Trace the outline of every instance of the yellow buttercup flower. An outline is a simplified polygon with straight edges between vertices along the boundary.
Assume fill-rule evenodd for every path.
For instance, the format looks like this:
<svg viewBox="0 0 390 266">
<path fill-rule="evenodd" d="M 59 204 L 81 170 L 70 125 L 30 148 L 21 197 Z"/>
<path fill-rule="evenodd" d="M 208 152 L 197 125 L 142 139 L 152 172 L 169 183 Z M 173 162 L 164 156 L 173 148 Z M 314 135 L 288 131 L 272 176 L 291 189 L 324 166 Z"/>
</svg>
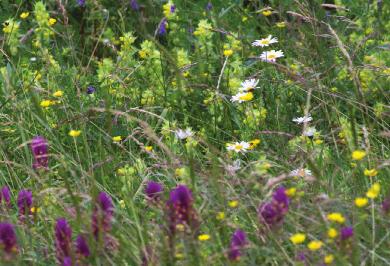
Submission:
<svg viewBox="0 0 390 266">
<path fill-rule="evenodd" d="M 228 207 L 235 208 L 238 206 L 238 201 L 236 200 L 232 200 L 234 201 L 231 201 L 227 204 L 230 206 Z"/>
<path fill-rule="evenodd" d="M 268 16 L 269 16 L 273 13 L 272 10 L 266 10 L 262 11 L 262 14 L 267 17 Z"/>
<path fill-rule="evenodd" d="M 250 150 L 255 148 L 260 142 L 260 139 L 255 139 L 251 141 L 249 141 L 250 146 L 249 147 Z"/>
<path fill-rule="evenodd" d="M 366 176 L 373 177 L 377 175 L 378 173 L 378 171 L 374 168 L 372 169 L 365 169 L 364 171 L 364 175 Z"/>
<path fill-rule="evenodd" d="M 116 136 L 112 137 L 112 139 L 114 142 L 118 142 L 122 141 L 122 137 L 120 136 Z"/>
<path fill-rule="evenodd" d="M 373 199 L 377 198 L 380 192 L 380 184 L 378 183 L 374 183 L 371 187 L 367 192 L 366 195 L 368 198 Z"/>
<path fill-rule="evenodd" d="M 242 101 L 248 101 L 252 100 L 254 96 L 252 92 L 249 92 L 244 94 L 240 96 L 239 95 L 239 99 Z"/>
<path fill-rule="evenodd" d="M 68 134 L 69 136 L 73 137 L 77 137 L 81 134 L 81 130 L 70 130 Z"/>
<path fill-rule="evenodd" d="M 295 234 L 290 237 L 290 241 L 294 244 L 296 244 L 294 245 L 300 244 L 304 242 L 306 238 L 306 235 L 301 233 L 296 233 L 298 234 Z"/>
<path fill-rule="evenodd" d="M 321 241 L 314 240 L 316 241 L 311 241 L 308 245 L 307 247 L 312 251 L 314 251 L 318 250 L 323 246 L 323 242 Z"/>
<path fill-rule="evenodd" d="M 366 152 L 362 150 L 356 150 L 352 152 L 352 158 L 353 160 L 357 160 L 357 161 L 361 160 L 366 156 Z"/>
<path fill-rule="evenodd" d="M 44 100 L 40 102 L 40 106 L 43 108 L 47 108 L 51 106 L 52 105 L 52 101 L 50 100 Z"/>
<path fill-rule="evenodd" d="M 286 192 L 285 192 L 288 197 L 294 197 L 296 193 L 297 189 L 294 187 L 292 187 L 288 189 L 287 188 Z"/>
<path fill-rule="evenodd" d="M 229 49 L 223 51 L 224 56 L 226 56 L 227 57 L 232 55 L 233 54 L 233 50 Z"/>
<path fill-rule="evenodd" d="M 356 206 L 360 208 L 364 207 L 368 204 L 368 200 L 367 198 L 359 197 L 354 200 L 355 206 Z"/>
<path fill-rule="evenodd" d="M 331 213 L 327 215 L 327 219 L 330 221 L 339 223 L 341 224 L 345 222 L 345 219 L 341 213 L 335 212 L 333 213 Z"/>
<path fill-rule="evenodd" d="M 210 235 L 206 234 L 202 234 L 198 236 L 198 240 L 201 241 L 206 241 L 210 239 L 211 238 Z"/>
<path fill-rule="evenodd" d="M 338 235 L 338 231 L 334 228 L 329 228 L 327 234 L 329 238 L 333 239 L 337 237 Z"/>
<path fill-rule="evenodd" d="M 64 93 L 62 92 L 64 91 L 59 90 L 53 93 L 54 98 L 55 97 L 62 97 Z"/>
<path fill-rule="evenodd" d="M 327 264 L 331 264 L 334 260 L 334 256 L 331 254 L 329 254 L 325 256 L 324 259 L 324 263 Z"/>
<path fill-rule="evenodd" d="M 26 19 L 29 15 L 29 12 L 24 12 L 20 14 L 20 18 L 22 19 Z"/>
<path fill-rule="evenodd" d="M 48 21 L 49 26 L 52 26 L 58 21 L 54 18 L 50 18 Z"/>
<path fill-rule="evenodd" d="M 34 207 L 33 207 L 30 209 L 31 213 L 39 213 L 40 212 L 40 208 Z"/>
<path fill-rule="evenodd" d="M 216 216 L 216 219 L 219 220 L 223 220 L 225 217 L 225 213 L 223 212 L 218 212 Z"/>
<path fill-rule="evenodd" d="M 287 25 L 286 24 L 285 22 L 280 22 L 276 23 L 276 26 L 279 28 L 283 28 Z"/>
<path fill-rule="evenodd" d="M 149 152 L 151 152 L 153 150 L 153 146 L 145 146 L 145 150 Z"/>
</svg>

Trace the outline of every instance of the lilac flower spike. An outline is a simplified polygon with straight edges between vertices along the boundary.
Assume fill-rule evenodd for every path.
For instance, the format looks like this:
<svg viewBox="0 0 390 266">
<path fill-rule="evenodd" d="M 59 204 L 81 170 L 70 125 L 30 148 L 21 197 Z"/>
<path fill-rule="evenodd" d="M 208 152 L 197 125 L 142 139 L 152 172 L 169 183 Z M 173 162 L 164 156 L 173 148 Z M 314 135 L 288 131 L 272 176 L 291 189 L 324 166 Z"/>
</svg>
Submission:
<svg viewBox="0 0 390 266">
<path fill-rule="evenodd" d="M 48 144 L 47 140 L 43 137 L 41 136 L 37 136 L 32 139 L 31 144 L 31 149 L 33 154 L 34 160 L 33 167 L 34 169 L 41 168 L 47 168 L 48 164 Z"/>
<path fill-rule="evenodd" d="M 344 227 L 340 229 L 340 238 L 343 242 L 344 241 L 352 237 L 354 233 L 353 228 L 348 226 L 346 227 Z"/>
<path fill-rule="evenodd" d="M 163 18 L 160 23 L 158 29 L 158 35 L 160 35 L 161 36 L 166 35 L 167 31 L 167 19 L 165 18 Z"/>
<path fill-rule="evenodd" d="M 10 207 L 11 201 L 10 191 L 8 187 L 6 186 L 5 186 L 1 189 L 0 194 L 0 205 L 4 199 L 4 203 L 8 206 L 6 207 Z"/>
<path fill-rule="evenodd" d="M 100 192 L 97 198 L 97 202 L 93 212 L 92 219 L 92 225 L 93 233 L 96 238 L 98 238 L 100 232 L 106 232 L 110 231 L 114 208 L 111 197 L 106 193 L 104 192 Z"/>
<path fill-rule="evenodd" d="M 0 223 L 0 248 L 1 248 L 6 252 L 4 253 L 10 254 L 17 251 L 17 241 L 16 236 L 13 225 L 9 223 Z"/>
<path fill-rule="evenodd" d="M 59 218 L 56 223 L 55 230 L 55 242 L 57 257 L 59 261 L 65 263 L 66 258 L 71 256 L 71 244 L 72 230 L 69 225 L 66 219 L 64 218 Z"/>
<path fill-rule="evenodd" d="M 19 210 L 19 215 L 23 216 L 26 215 L 30 215 L 31 213 L 31 209 L 33 202 L 32 196 L 32 192 L 28 190 L 21 190 L 18 195 L 17 201 L 17 205 Z"/>
<path fill-rule="evenodd" d="M 148 199 L 152 200 L 153 201 L 158 201 L 163 190 L 163 188 L 161 184 L 157 182 L 151 181 L 149 181 L 145 189 L 145 193 Z"/>
<path fill-rule="evenodd" d="M 76 240 L 76 252 L 80 255 L 86 257 L 88 257 L 90 255 L 90 251 L 86 240 L 85 239 L 82 235 L 78 235 L 77 239 Z"/>
<path fill-rule="evenodd" d="M 170 226 L 171 233 L 174 233 L 177 225 L 181 224 L 182 225 L 187 225 L 192 226 L 195 221 L 195 213 L 193 209 L 193 199 L 191 191 L 187 186 L 183 185 L 179 185 L 170 192 L 170 197 L 167 203 Z"/>
<path fill-rule="evenodd" d="M 242 255 L 242 251 L 245 246 L 247 243 L 246 235 L 245 232 L 239 229 L 237 229 L 232 236 L 230 244 L 228 256 L 230 260 L 235 261 L 239 260 Z"/>
</svg>

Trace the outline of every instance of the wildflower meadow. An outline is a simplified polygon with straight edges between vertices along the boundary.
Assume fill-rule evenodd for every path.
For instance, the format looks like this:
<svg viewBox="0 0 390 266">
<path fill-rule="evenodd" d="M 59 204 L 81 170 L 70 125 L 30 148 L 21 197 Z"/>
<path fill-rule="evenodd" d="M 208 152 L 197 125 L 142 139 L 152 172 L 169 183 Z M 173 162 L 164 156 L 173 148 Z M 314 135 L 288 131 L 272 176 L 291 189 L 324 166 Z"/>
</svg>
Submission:
<svg viewBox="0 0 390 266">
<path fill-rule="evenodd" d="M 343 265 L 390 265 L 390 1 L 381 0 L 57 0 L 0 0 L 0 235 L 0 265 L 50 265 L 73 266 L 102 265 L 191 265 Z"/>
</svg>

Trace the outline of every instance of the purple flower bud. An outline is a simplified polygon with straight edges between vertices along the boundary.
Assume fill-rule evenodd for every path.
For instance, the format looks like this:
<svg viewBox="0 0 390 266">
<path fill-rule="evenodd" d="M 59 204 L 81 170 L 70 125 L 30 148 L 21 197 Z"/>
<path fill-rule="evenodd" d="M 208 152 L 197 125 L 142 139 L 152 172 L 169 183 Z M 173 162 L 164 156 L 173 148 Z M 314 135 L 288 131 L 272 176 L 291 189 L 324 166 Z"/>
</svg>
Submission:
<svg viewBox="0 0 390 266">
<path fill-rule="evenodd" d="M 231 240 L 230 245 L 228 256 L 230 260 L 234 261 L 239 260 L 242 255 L 242 251 L 245 246 L 247 243 L 246 236 L 245 232 L 239 229 L 237 229 L 232 236 Z"/>
<path fill-rule="evenodd" d="M 137 1 L 138 0 L 130 0 L 130 4 L 131 8 L 135 11 L 138 11 L 139 9 L 139 5 Z"/>
<path fill-rule="evenodd" d="M 55 242 L 57 257 L 59 261 L 65 261 L 66 257 L 72 256 L 71 255 L 71 244 L 72 230 L 69 225 L 66 219 L 64 218 L 59 218 L 56 223 L 55 230 Z"/>
<path fill-rule="evenodd" d="M 171 233 L 174 233 L 177 225 L 180 224 L 185 224 L 193 227 L 195 220 L 195 213 L 193 209 L 193 199 L 192 194 L 190 190 L 187 186 L 183 185 L 179 185 L 170 192 L 170 197 L 167 203 L 170 226 Z"/>
<path fill-rule="evenodd" d="M 11 200 L 10 191 L 8 187 L 9 186 L 5 186 L 1 189 L 0 194 L 0 203 L 1 205 L 3 199 L 4 201 L 8 208 L 9 206 L 10 208 Z"/>
<path fill-rule="evenodd" d="M 6 223 L 0 223 L 0 248 L 2 248 L 5 252 L 9 254 L 17 251 L 17 241 L 15 232 L 12 224 Z"/>
<path fill-rule="evenodd" d="M 151 181 L 149 181 L 145 189 L 145 193 L 148 199 L 152 200 L 153 201 L 158 201 L 163 190 L 163 188 L 161 184 L 157 182 Z"/>
<path fill-rule="evenodd" d="M 96 91 L 96 88 L 93 86 L 91 85 L 87 87 L 87 94 L 91 95 L 92 94 Z"/>
<path fill-rule="evenodd" d="M 82 235 L 78 235 L 77 239 L 76 240 L 76 252 L 82 256 L 87 257 L 90 255 L 90 251 L 86 240 L 85 239 Z"/>
<path fill-rule="evenodd" d="M 105 232 L 109 232 L 111 228 L 111 222 L 113 217 L 113 213 L 114 209 L 111 197 L 106 193 L 104 192 L 100 192 L 97 198 L 96 206 L 95 206 L 92 217 L 92 227 L 93 233 L 96 238 L 98 238 L 100 232 L 104 233 Z"/>
<path fill-rule="evenodd" d="M 158 29 L 158 35 L 162 36 L 166 34 L 167 32 L 167 19 L 165 18 L 163 18 L 160 23 Z"/>
<path fill-rule="evenodd" d="M 340 238 L 343 242 L 344 241 L 352 237 L 354 233 L 353 228 L 348 226 L 346 227 L 344 227 L 340 229 Z"/>
<path fill-rule="evenodd" d="M 32 192 L 28 190 L 21 190 L 18 195 L 17 201 L 17 205 L 19 210 L 19 214 L 22 216 L 31 214 L 31 210 L 33 202 L 32 196 Z"/>
<path fill-rule="evenodd" d="M 206 10 L 209 11 L 213 8 L 212 4 L 213 3 L 209 2 L 208 3 L 206 6 Z"/>
<path fill-rule="evenodd" d="M 79 7 L 84 7 L 85 5 L 86 0 L 77 0 L 77 3 Z"/>
<path fill-rule="evenodd" d="M 176 9 L 176 7 L 173 3 L 170 7 L 170 12 L 172 15 L 175 11 Z"/>
<path fill-rule="evenodd" d="M 33 167 L 34 169 L 41 168 L 47 168 L 48 164 L 48 144 L 47 140 L 43 137 L 41 136 L 37 136 L 32 139 L 31 144 L 31 149 L 33 154 L 34 160 Z"/>
</svg>

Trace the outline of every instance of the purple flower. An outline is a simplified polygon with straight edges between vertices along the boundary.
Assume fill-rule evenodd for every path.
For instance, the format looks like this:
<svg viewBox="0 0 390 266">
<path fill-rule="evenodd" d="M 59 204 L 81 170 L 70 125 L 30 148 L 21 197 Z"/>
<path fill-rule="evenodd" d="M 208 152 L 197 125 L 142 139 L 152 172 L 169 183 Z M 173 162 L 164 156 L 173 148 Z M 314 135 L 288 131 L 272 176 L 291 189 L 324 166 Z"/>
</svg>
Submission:
<svg viewBox="0 0 390 266">
<path fill-rule="evenodd" d="M 64 218 L 59 218 L 56 223 L 55 230 L 55 242 L 57 257 L 59 261 L 65 261 L 66 257 L 72 256 L 71 255 L 71 244 L 72 230 L 69 225 L 66 219 Z"/>
<path fill-rule="evenodd" d="M 390 212 L 390 197 L 387 197 L 387 199 L 386 197 L 382 203 L 382 211 L 386 214 Z"/>
<path fill-rule="evenodd" d="M 171 14 L 175 12 L 176 7 L 173 3 L 170 7 L 170 12 Z"/>
<path fill-rule="evenodd" d="M 8 187 L 6 186 L 5 186 L 1 189 L 0 194 L 0 203 L 1 205 L 3 199 L 5 203 L 8 207 L 10 207 L 11 202 L 9 201 L 11 200 L 10 191 Z"/>
<path fill-rule="evenodd" d="M 90 255 L 90 251 L 86 240 L 85 239 L 82 235 L 78 235 L 77 239 L 76 240 L 76 252 L 81 255 L 85 257 L 88 257 Z"/>
<path fill-rule="evenodd" d="M 130 0 L 130 4 L 131 8 L 135 11 L 138 11 L 139 9 L 139 5 L 137 1 L 138 0 Z"/>
<path fill-rule="evenodd" d="M 1 248 L 7 253 L 9 253 L 17 251 L 17 241 L 15 232 L 12 224 L 6 223 L 0 223 L 0 248 Z"/>
<path fill-rule="evenodd" d="M 280 187 L 274 192 L 273 197 L 273 202 L 278 205 L 283 214 L 287 213 L 289 205 L 289 199 L 286 193 L 286 191 L 284 187 Z"/>
<path fill-rule="evenodd" d="M 287 214 L 289 206 L 289 199 L 286 193 L 285 188 L 279 187 L 274 193 L 271 201 L 262 204 L 258 210 L 260 221 L 266 224 L 271 227 L 279 224 L 283 222 L 284 216 Z"/>
<path fill-rule="evenodd" d="M 96 238 L 98 238 L 100 232 L 106 232 L 110 231 L 111 227 L 111 222 L 113 217 L 113 213 L 114 209 L 111 197 L 106 193 L 104 192 L 100 192 L 97 198 L 97 202 L 93 212 L 92 219 L 92 227 L 93 233 Z"/>
<path fill-rule="evenodd" d="M 343 242 L 344 241 L 352 237 L 354 233 L 353 228 L 348 226 L 346 227 L 344 227 L 340 229 L 340 238 Z"/>
<path fill-rule="evenodd" d="M 48 144 L 47 140 L 43 137 L 41 136 L 37 136 L 32 139 L 31 144 L 31 149 L 33 154 L 34 160 L 33 167 L 34 169 L 41 168 L 47 168 L 48 164 Z"/>
<path fill-rule="evenodd" d="M 158 35 L 162 36 L 166 34 L 167 32 L 167 19 L 165 18 L 163 18 L 160 23 L 158 29 Z"/>
<path fill-rule="evenodd" d="M 65 257 L 62 262 L 62 266 L 72 266 L 72 261 L 71 257 Z"/>
<path fill-rule="evenodd" d="M 163 188 L 161 184 L 157 182 L 151 181 L 149 181 L 145 189 L 145 193 L 148 199 L 152 200 L 153 201 L 158 201 L 163 190 Z"/>
<path fill-rule="evenodd" d="M 33 202 L 32 196 L 32 192 L 28 190 L 21 190 L 18 195 L 17 201 L 17 205 L 19 210 L 19 214 L 22 215 L 22 216 L 31 214 L 31 210 Z"/>
<path fill-rule="evenodd" d="M 93 86 L 91 85 L 87 87 L 87 94 L 91 95 L 92 94 L 96 91 L 96 88 Z"/>
<path fill-rule="evenodd" d="M 229 249 L 228 256 L 230 260 L 234 261 L 239 260 L 242 254 L 242 250 L 245 246 L 247 243 L 246 236 L 245 232 L 239 229 L 237 229 L 232 236 Z"/>
<path fill-rule="evenodd" d="M 77 3 L 79 7 L 84 7 L 85 5 L 86 0 L 77 0 Z"/>
<path fill-rule="evenodd" d="M 209 2 L 208 3 L 206 6 L 206 10 L 209 11 L 213 8 L 212 4 L 213 3 Z"/>
<path fill-rule="evenodd" d="M 174 233 L 177 225 L 180 224 L 185 224 L 193 227 L 195 220 L 195 213 L 193 209 L 193 199 L 192 194 L 190 190 L 187 186 L 183 185 L 179 185 L 170 192 L 170 197 L 167 203 L 170 226 L 171 233 Z"/>
</svg>

